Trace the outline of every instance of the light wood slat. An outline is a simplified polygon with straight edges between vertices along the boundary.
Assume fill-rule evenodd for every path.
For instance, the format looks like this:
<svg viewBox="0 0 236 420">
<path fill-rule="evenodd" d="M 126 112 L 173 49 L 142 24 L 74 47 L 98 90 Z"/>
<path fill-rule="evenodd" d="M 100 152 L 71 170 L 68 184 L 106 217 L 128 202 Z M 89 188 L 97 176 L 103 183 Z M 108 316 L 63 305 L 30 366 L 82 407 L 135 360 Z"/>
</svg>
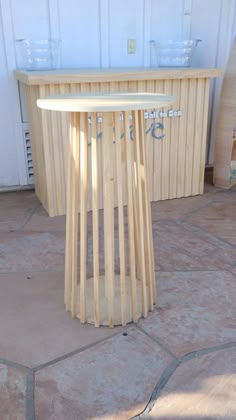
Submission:
<svg viewBox="0 0 236 420">
<path fill-rule="evenodd" d="M 145 254 L 146 270 L 145 275 L 148 286 L 149 297 L 148 302 L 149 300 L 149 310 L 153 310 L 153 303 L 156 303 L 155 269 L 154 264 L 154 256 L 153 243 L 152 226 L 151 211 L 150 200 L 150 196 L 147 175 L 147 159 L 146 150 L 143 138 L 141 136 L 140 141 L 140 160 L 143 167 L 142 178 L 143 209 L 143 216 L 145 221 L 144 230 L 144 242 L 145 246 L 144 248 Z M 143 112 L 138 110 L 139 132 L 144 134 L 144 127 Z"/>
<path fill-rule="evenodd" d="M 61 187 L 63 194 L 63 188 L 64 184 L 65 186 L 67 185 L 68 160 L 69 132 L 69 125 L 70 127 L 69 118 L 69 113 L 62 113 L 60 114 L 61 120 L 61 138 L 59 132 L 59 141 L 62 141 L 62 148 L 63 148 L 62 152 L 63 154 L 62 159 L 64 167 L 64 183 Z M 69 85 L 59 85 L 60 94 L 64 94 L 69 93 Z M 66 209 L 66 188 L 65 189 L 65 202 L 63 211 L 62 215 L 64 213 L 64 209 Z"/>
<path fill-rule="evenodd" d="M 91 148 L 92 170 L 92 199 L 93 211 L 92 215 L 93 221 L 93 267 L 94 289 L 94 322 L 96 327 L 99 327 L 100 323 L 100 315 L 99 300 L 100 302 L 99 293 L 99 210 L 99 201 L 98 197 L 99 193 L 98 172 L 98 151 L 97 128 L 97 114 L 92 112 L 91 117 L 91 131 L 92 129 L 91 138 Z"/>
<path fill-rule="evenodd" d="M 154 201 L 161 200 L 162 198 L 162 167 L 163 163 L 162 158 L 162 153 L 163 145 L 165 141 L 165 137 L 162 139 L 153 139 L 153 173 L 152 175 L 153 179 L 152 184 L 153 182 L 153 196 L 150 195 L 150 199 Z M 155 81 L 155 93 L 164 93 L 164 81 Z M 165 131 L 160 129 L 156 129 L 154 133 L 156 137 L 164 135 Z M 157 124 L 163 123 L 163 119 L 157 117 L 153 122 Z M 151 158 L 147 156 L 147 161 Z M 158 111 L 162 111 L 162 109 L 158 109 Z"/>
<path fill-rule="evenodd" d="M 197 79 L 191 79 L 189 83 L 189 98 L 188 102 L 187 123 L 187 136 L 186 149 L 185 172 L 185 185 L 184 196 L 190 196 L 191 194 L 192 185 L 193 167 L 193 157 L 194 159 L 193 152 L 194 148 L 193 147 L 194 136 L 195 126 L 195 112 L 196 108 L 197 86 Z"/>
<path fill-rule="evenodd" d="M 175 198 L 177 191 L 177 173 L 178 151 L 179 129 L 180 117 L 176 117 L 172 116 L 174 117 L 170 117 L 170 159 L 169 182 L 169 199 Z M 172 95 L 176 98 L 176 102 L 171 108 L 175 110 L 180 110 L 180 80 L 173 80 Z"/>
<path fill-rule="evenodd" d="M 44 131 L 45 125 L 46 127 L 45 117 L 48 117 L 39 108 L 35 106 L 37 100 L 40 96 L 40 92 L 41 90 L 39 86 L 30 87 L 26 86 L 25 88 L 27 105 L 27 111 L 29 116 L 30 124 L 29 128 L 30 130 L 30 138 L 32 157 L 33 158 L 35 191 L 37 195 L 40 199 L 44 207 L 51 207 L 48 204 L 48 189 L 50 192 L 51 185 L 51 181 L 47 182 L 47 177 L 50 172 L 50 167 L 46 169 L 45 153 L 44 155 L 43 144 L 38 141 L 38 137 L 43 140 L 43 136 L 48 133 Z"/>
<path fill-rule="evenodd" d="M 136 167 L 137 199 L 138 200 L 134 200 L 134 207 L 136 207 L 138 224 L 140 228 L 136 227 L 136 236 L 138 232 L 139 238 L 139 258 L 140 270 L 142 286 L 142 313 L 143 317 L 146 317 L 148 312 L 147 303 L 146 276 L 145 258 L 144 253 L 145 255 L 144 247 L 148 246 L 144 241 L 144 236 L 143 232 L 145 225 L 146 219 L 144 222 L 143 208 L 145 205 L 142 190 L 143 177 L 146 176 L 142 173 L 144 170 L 144 164 L 141 160 L 140 152 L 141 142 L 144 142 L 144 133 L 141 131 L 139 131 L 139 126 L 144 129 L 143 121 L 139 121 L 139 119 L 143 119 L 143 114 L 133 110 L 132 115 L 132 119 L 134 134 L 134 150 Z"/>
<path fill-rule="evenodd" d="M 66 231 L 67 235 L 66 240 L 66 255 L 68 259 L 66 262 L 66 268 L 65 281 L 68 288 L 66 296 L 67 296 L 67 307 L 70 307 L 73 319 L 77 314 L 77 292 L 78 288 L 77 269 L 78 239 L 78 199 L 79 189 L 78 185 L 79 175 L 79 157 L 80 153 L 79 148 L 79 138 L 78 133 L 79 121 L 78 114 L 72 112 L 71 117 L 71 124 L 72 128 L 71 132 L 72 136 L 70 140 L 70 150 L 69 159 L 70 161 L 69 165 L 71 177 L 67 179 L 71 184 L 68 190 L 67 203 L 67 226 L 68 230 Z M 70 297 L 70 304 L 68 304 L 68 300 Z"/>
<path fill-rule="evenodd" d="M 92 181 L 92 174 L 91 155 L 91 124 L 88 124 L 88 168 L 87 172 L 88 182 L 88 190 L 87 205 L 87 209 L 88 211 L 92 209 L 92 191 L 91 187 Z M 83 93 L 90 92 L 91 86 L 91 84 L 89 83 L 81 83 L 80 88 L 80 92 Z M 90 117 L 90 113 L 89 112 L 88 117 Z"/>
<path fill-rule="evenodd" d="M 200 161 L 200 166 L 199 187 L 199 193 L 202 194 L 204 189 L 204 180 L 205 166 L 206 146 L 207 131 L 208 117 L 209 97 L 210 85 L 210 81 L 209 79 L 205 79 L 205 86 L 204 101 L 203 112 L 202 133 L 201 156 Z"/>
<path fill-rule="evenodd" d="M 110 82 L 109 85 L 109 91 L 112 92 L 119 92 L 119 83 L 116 81 L 112 82 Z"/>
<path fill-rule="evenodd" d="M 48 200 L 48 212 L 50 216 L 54 216 L 54 214 L 57 214 L 57 207 L 55 186 L 56 184 L 55 180 L 54 163 L 54 156 L 52 152 L 51 130 L 50 125 L 50 111 L 41 110 L 42 116 L 43 138 L 44 153 L 45 163 L 45 168 L 47 180 Z M 40 86 L 40 96 L 45 97 L 49 95 L 49 88 L 46 84 L 45 86 Z"/>
<path fill-rule="evenodd" d="M 118 204 L 118 213 L 119 235 L 119 246 L 120 268 L 120 282 L 121 304 L 121 318 L 122 326 L 126 326 L 126 277 L 125 254 L 125 241 L 124 220 L 123 193 L 122 170 L 123 163 L 122 160 L 121 139 L 120 138 L 121 134 L 120 113 L 116 112 L 114 117 L 115 125 L 115 145 L 116 167 L 116 173 Z"/>
<path fill-rule="evenodd" d="M 105 265 L 105 288 L 108 301 L 108 324 L 110 328 L 114 326 L 114 172 L 113 174 L 114 167 L 114 163 L 112 159 L 112 130 L 113 128 L 112 113 L 108 113 L 104 112 L 102 115 L 102 128 L 103 136 L 102 134 L 103 150 L 103 174 L 104 196 L 104 243 Z"/>
<path fill-rule="evenodd" d="M 188 116 L 187 114 L 188 110 L 189 90 L 189 80 L 181 80 L 180 87 L 180 109 L 182 110 L 183 114 L 180 119 L 179 126 L 179 136 L 178 140 L 179 142 L 178 149 L 177 172 L 177 192 L 176 196 L 179 198 L 184 196 L 185 184 L 185 173 L 186 151 L 186 144 L 188 140 L 187 133 Z"/>
<path fill-rule="evenodd" d="M 87 209 L 88 187 L 88 179 L 87 175 L 88 169 L 88 113 L 81 113 L 80 116 L 80 319 L 81 323 L 86 322 L 86 300 L 87 266 Z"/>
<path fill-rule="evenodd" d="M 169 195 L 169 187 L 170 165 L 170 144 L 171 140 L 170 135 L 170 119 L 166 117 L 162 119 L 162 122 L 164 126 L 164 132 L 165 136 L 163 140 L 162 147 L 162 163 L 161 186 L 161 191 L 162 189 L 161 199 L 168 199 Z M 170 95 L 172 91 L 172 81 L 168 80 L 164 80 L 164 93 Z M 170 107 L 163 109 L 163 112 L 167 112 Z"/>
<path fill-rule="evenodd" d="M 194 135 L 193 154 L 193 163 L 192 161 L 193 171 L 192 182 L 191 195 L 195 195 L 200 194 L 200 187 L 199 183 L 201 168 L 201 144 L 204 138 L 203 127 L 204 123 L 205 115 L 203 115 L 204 107 L 205 81 L 206 80 L 202 79 L 197 80 L 197 84 L 196 88 L 198 93 L 196 99 L 195 125 Z"/>
<path fill-rule="evenodd" d="M 100 136 L 98 139 L 97 150 L 98 148 L 98 171 L 99 195 L 99 209 L 103 209 L 103 184 L 102 179 L 103 181 L 102 162 L 102 140 Z M 96 82 L 91 84 L 91 91 L 95 92 L 99 92 L 100 90 L 100 83 Z M 99 134 L 102 130 L 102 126 L 100 122 L 97 126 L 97 134 Z M 99 118 L 101 115 L 102 114 L 97 114 L 97 118 Z"/>
<path fill-rule="evenodd" d="M 61 118 L 60 114 L 57 112 L 50 112 L 49 116 L 50 118 L 51 135 L 51 139 L 55 139 L 51 142 L 51 147 L 53 155 L 54 166 L 55 180 L 55 186 L 54 184 L 55 191 L 57 210 L 60 215 L 64 212 L 66 199 L 65 196 L 65 190 L 61 188 L 61 185 L 65 185 L 65 172 L 63 156 L 63 144 L 61 140 L 61 128 L 60 124 Z M 49 95 L 55 95 L 60 93 L 59 85 L 49 85 Z"/>
<path fill-rule="evenodd" d="M 71 159 L 71 155 L 73 148 L 73 142 L 76 141 L 76 125 L 75 114 L 70 114 L 70 120 L 69 118 L 70 125 L 69 138 L 68 153 L 67 158 L 68 162 L 67 169 L 67 194 L 66 229 L 66 233 L 65 256 L 65 276 L 64 297 L 64 301 L 67 312 L 71 310 L 71 291 L 72 261 L 71 262 L 72 255 L 72 243 L 71 239 L 72 231 L 72 202 L 71 204 L 72 196 L 72 181 L 71 183 L 73 170 L 72 168 L 73 164 L 73 160 Z"/>
<path fill-rule="evenodd" d="M 133 322 L 137 322 L 137 297 L 136 274 L 136 269 L 135 250 L 134 243 L 135 245 L 134 234 L 134 230 L 133 197 L 133 186 L 134 166 L 132 150 L 132 146 L 130 138 L 130 131 L 129 127 L 130 123 L 129 118 L 129 112 L 124 112 L 124 116 L 125 144 L 126 152 L 127 190 L 128 212 L 128 231 L 129 251 L 130 273 L 131 290 L 132 308 L 132 318 Z"/>
<path fill-rule="evenodd" d="M 151 200 L 152 200 L 154 187 L 154 179 L 153 175 L 154 167 L 154 140 L 150 131 L 149 133 L 145 135 L 145 142 L 147 161 L 147 174 L 149 187 L 150 195 Z M 151 81 L 143 82 L 143 91 L 156 93 L 155 92 L 155 80 Z M 154 122 L 154 119 L 148 119 L 144 120 L 144 127 L 145 133 L 148 132 L 147 131 Z M 148 110 L 148 112 L 153 112 L 154 110 L 153 108 L 152 110 Z"/>
</svg>

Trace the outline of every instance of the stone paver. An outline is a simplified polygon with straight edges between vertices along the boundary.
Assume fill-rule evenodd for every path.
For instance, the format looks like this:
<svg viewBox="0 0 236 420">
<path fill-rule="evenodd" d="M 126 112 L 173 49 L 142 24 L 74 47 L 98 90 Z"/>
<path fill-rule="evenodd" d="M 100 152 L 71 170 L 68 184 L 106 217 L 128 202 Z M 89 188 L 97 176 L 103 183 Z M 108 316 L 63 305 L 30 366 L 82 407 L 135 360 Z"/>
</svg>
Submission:
<svg viewBox="0 0 236 420">
<path fill-rule="evenodd" d="M 183 270 L 214 270 L 231 269 L 236 262 L 236 247 L 232 246 L 217 239 L 213 236 L 194 226 L 192 226 L 187 223 L 164 222 L 162 223 L 153 223 L 153 230 L 154 248 L 156 271 L 160 265 L 162 271 L 174 270 L 172 271 Z"/>
<path fill-rule="evenodd" d="M 236 416 L 236 348 L 232 348 L 203 356 L 196 359 L 190 360 L 179 366 L 164 388 L 152 410 L 147 418 L 149 419 L 182 420 L 204 419 L 215 420 L 235 420 Z"/>
<path fill-rule="evenodd" d="M 0 272 L 17 272 L 29 270 L 38 271 L 57 271 L 64 270 L 64 259 L 65 239 L 64 234 L 60 233 L 42 232 L 11 232 L 9 233 L 0 233 Z"/>
<path fill-rule="evenodd" d="M 58 273 L 46 272 L 41 273 L 33 272 L 27 272 L 25 273 L 14 273 L 0 274 L 0 314 L 0 358 L 4 358 L 30 367 L 36 366 L 84 347 L 113 334 L 120 329 L 96 328 L 90 325 L 81 325 L 78 319 L 72 320 L 70 314 L 64 310 L 63 298 L 64 288 L 63 282 L 64 276 L 63 272 Z"/>
<path fill-rule="evenodd" d="M 147 319 L 139 321 L 139 325 L 149 334 L 163 344 L 173 353 L 178 357 L 190 352 L 219 344 L 236 341 L 236 280 L 234 275 L 228 272 L 169 272 L 169 273 L 157 273 L 157 287 L 158 303 L 156 311 L 150 314 Z"/>
<path fill-rule="evenodd" d="M 20 371 L 12 367 L 7 366 L 0 363 L 0 420 L 26 420 L 26 385 L 27 377 L 26 373 Z"/>
<path fill-rule="evenodd" d="M 226 193 L 216 194 L 213 201 L 210 205 L 201 209 L 195 213 L 192 217 L 188 218 L 188 222 L 190 222 L 203 228 L 205 231 L 215 235 L 236 246 L 236 193 L 231 192 L 227 194 Z"/>
<path fill-rule="evenodd" d="M 35 395 L 36 413 L 36 420 L 48 419 L 53 420 L 98 419 L 127 419 L 141 411 L 144 407 L 154 387 L 164 370 L 170 362 L 170 357 L 162 349 L 146 336 L 134 327 L 127 328 L 128 336 L 120 334 L 79 354 L 37 372 L 36 377 L 36 391 Z"/>
<path fill-rule="evenodd" d="M 32 213 L 39 205 L 39 201 L 35 195 L 34 191 L 30 190 L 31 191 L 20 191 L 16 192 L 0 193 L 0 232 L 7 232 L 12 230 L 16 230 L 22 227 L 27 222 L 30 217 Z"/>
</svg>

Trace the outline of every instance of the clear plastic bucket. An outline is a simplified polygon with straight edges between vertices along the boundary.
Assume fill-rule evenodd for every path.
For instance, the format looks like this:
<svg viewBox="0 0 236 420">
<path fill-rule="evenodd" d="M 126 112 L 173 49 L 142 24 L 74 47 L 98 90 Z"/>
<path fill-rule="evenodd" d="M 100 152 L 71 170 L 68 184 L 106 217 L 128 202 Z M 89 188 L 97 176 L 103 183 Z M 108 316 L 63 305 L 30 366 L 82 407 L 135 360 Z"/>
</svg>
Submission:
<svg viewBox="0 0 236 420">
<path fill-rule="evenodd" d="M 194 50 L 198 44 L 202 40 L 196 39 L 198 40 L 184 40 L 180 41 L 168 40 L 163 42 L 159 41 L 155 41 L 153 40 L 149 42 L 154 48 L 155 53 L 156 63 L 159 67 L 190 67 Z"/>
<path fill-rule="evenodd" d="M 28 39 L 17 39 L 16 42 L 16 49 L 17 67 L 18 69 L 33 70 L 44 70 L 60 68 L 61 48 L 61 41 L 59 40 L 40 39 L 36 40 Z"/>
</svg>

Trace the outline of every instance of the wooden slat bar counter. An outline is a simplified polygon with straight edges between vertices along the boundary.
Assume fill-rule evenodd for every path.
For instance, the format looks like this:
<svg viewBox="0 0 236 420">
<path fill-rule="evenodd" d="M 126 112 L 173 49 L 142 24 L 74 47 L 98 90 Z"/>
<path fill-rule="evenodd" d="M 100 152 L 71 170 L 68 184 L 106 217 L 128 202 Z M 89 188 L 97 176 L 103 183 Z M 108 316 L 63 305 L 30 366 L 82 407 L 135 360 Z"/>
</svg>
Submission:
<svg viewBox="0 0 236 420">
<path fill-rule="evenodd" d="M 131 321 L 136 322 L 141 316 L 146 317 L 156 303 L 153 247 L 150 202 L 148 194 L 147 164 L 146 157 L 143 109 L 168 107 L 175 101 L 172 96 L 154 93 L 87 93 L 57 95 L 37 100 L 38 106 L 46 110 L 65 112 L 69 113 L 70 127 L 70 139 L 67 151 L 68 169 L 67 184 L 65 289 L 65 307 L 72 313 L 72 317 L 78 317 L 82 323 L 89 322 L 94 323 L 97 327 L 101 325 L 124 325 Z M 89 182 L 88 171 L 90 166 L 92 174 L 91 187 L 92 193 L 92 201 L 93 275 L 89 277 L 87 272 L 88 250 L 87 246 L 88 240 L 87 206 Z M 128 236 L 124 215 L 122 168 L 126 173 L 127 196 Z M 99 129 L 98 122 L 99 114 L 101 119 L 102 137 L 100 141 L 102 145 L 102 156 L 100 160 L 102 175 L 98 180 L 98 155 Z M 99 219 L 97 198 L 103 185 L 103 225 Z M 119 239 L 117 240 L 115 232 L 115 199 L 116 195 L 118 208 L 118 225 Z M 102 253 L 104 256 L 104 275 L 100 274 L 99 261 Z M 80 255 L 79 274 L 79 282 L 77 274 L 77 249 Z M 100 247 L 101 239 L 99 233 L 102 229 L 103 233 L 104 253 Z M 115 270 L 115 256 L 119 254 L 119 268 Z M 78 242 L 78 212 L 80 223 L 80 237 Z M 88 153 L 89 144 L 91 144 L 92 154 Z M 130 124 L 134 127 L 130 131 Z"/>
<path fill-rule="evenodd" d="M 66 163 L 65 158 L 68 145 L 69 122 L 67 114 L 42 110 L 36 107 L 36 99 L 50 95 L 81 92 L 157 92 L 175 96 L 177 101 L 171 110 L 162 109 L 147 115 L 145 121 L 146 143 L 148 175 L 150 190 L 150 200 L 154 201 L 194 195 L 202 194 L 203 190 L 208 111 L 210 78 L 221 76 L 221 71 L 217 69 L 205 69 L 195 68 L 177 69 L 123 68 L 121 69 L 73 69 L 45 71 L 15 71 L 15 78 L 25 85 L 30 128 L 30 135 L 34 165 L 35 187 L 37 195 L 50 216 L 65 214 L 66 206 Z M 89 189 L 88 194 L 88 210 L 91 210 L 92 193 Z M 98 208 L 103 208 L 102 194 L 98 194 Z M 102 155 L 101 143 L 98 143 L 98 161 Z M 88 176 L 92 177 L 91 168 L 88 168 Z M 91 146 L 88 153 L 91 153 Z"/>
</svg>

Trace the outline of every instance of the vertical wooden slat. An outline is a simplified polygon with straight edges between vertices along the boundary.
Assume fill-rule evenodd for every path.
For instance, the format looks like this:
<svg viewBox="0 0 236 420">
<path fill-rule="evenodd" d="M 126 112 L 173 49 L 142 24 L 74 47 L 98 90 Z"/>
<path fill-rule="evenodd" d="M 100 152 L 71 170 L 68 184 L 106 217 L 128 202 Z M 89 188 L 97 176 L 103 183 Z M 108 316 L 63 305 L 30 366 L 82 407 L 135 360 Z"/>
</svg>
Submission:
<svg viewBox="0 0 236 420">
<path fill-rule="evenodd" d="M 105 265 L 105 286 L 108 303 L 108 323 L 109 327 L 114 327 L 114 172 L 113 174 L 114 167 L 114 163 L 112 159 L 112 131 L 113 125 L 112 118 L 112 114 L 104 112 L 102 115 L 102 129 L 103 133 L 102 138 L 103 146 L 102 150 L 103 154 L 103 168 L 104 200 L 104 243 Z"/>
<path fill-rule="evenodd" d="M 99 291 L 99 214 L 98 210 L 99 206 L 98 196 L 99 192 L 98 175 L 98 151 L 97 128 L 97 114 L 92 112 L 91 117 L 91 148 L 92 170 L 92 189 L 93 223 L 93 267 L 94 289 L 94 319 L 95 325 L 97 328 L 100 324 Z"/>
<path fill-rule="evenodd" d="M 165 141 L 165 137 L 162 139 L 152 139 L 153 141 L 153 175 L 152 173 L 153 179 L 153 199 L 154 201 L 161 200 L 162 196 L 162 187 L 161 189 L 162 184 L 161 180 L 162 174 L 162 167 L 163 163 L 162 158 L 162 151 L 163 145 Z M 163 81 L 160 80 L 155 82 L 155 92 L 158 93 L 163 93 L 164 89 L 164 85 Z M 154 132 L 157 137 L 162 135 L 165 134 L 165 130 L 157 129 Z M 163 123 L 163 120 L 159 118 L 154 119 L 154 123 Z M 162 111 L 158 108 L 158 112 Z M 151 132 L 150 135 L 151 137 Z"/>
<path fill-rule="evenodd" d="M 177 189 L 177 170 L 178 152 L 179 130 L 179 120 L 183 117 L 171 116 L 170 119 L 170 159 L 169 182 L 169 199 L 175 198 Z M 172 95 L 176 98 L 176 102 L 174 104 L 172 108 L 175 110 L 179 110 L 180 106 L 180 80 L 173 80 L 173 84 Z"/>
<path fill-rule="evenodd" d="M 49 115 L 50 111 L 42 110 L 41 112 L 42 114 L 43 138 L 43 142 L 45 163 L 46 176 L 47 180 L 48 200 L 48 211 L 50 216 L 55 216 L 57 213 L 57 207 L 55 186 L 56 182 L 55 181 L 54 160 L 54 156 L 52 146 L 52 140 L 50 124 L 50 119 Z M 49 88 L 46 84 L 40 87 L 40 97 L 45 97 L 49 95 Z"/>
<path fill-rule="evenodd" d="M 147 163 L 146 150 L 144 142 L 142 138 L 140 138 L 140 161 L 143 167 L 142 180 L 143 207 L 143 216 L 145 221 L 144 228 L 144 242 L 145 246 L 144 249 L 145 253 L 146 271 L 146 279 L 148 284 L 149 298 L 149 310 L 153 310 L 153 303 L 156 303 L 156 295 L 154 259 L 153 241 L 151 212 L 149 188 L 147 176 Z M 140 134 L 144 133 L 143 118 L 143 112 L 139 110 L 139 118 L 138 116 L 139 124 L 139 130 Z"/>
<path fill-rule="evenodd" d="M 122 171 L 122 158 L 121 141 L 120 137 L 121 135 L 120 116 L 120 112 L 115 112 L 114 120 L 115 122 L 115 144 L 116 166 L 117 194 L 118 198 L 118 213 L 119 235 L 119 246 L 120 268 L 120 282 L 121 304 L 121 318 L 122 326 L 126 326 L 126 280 L 125 257 L 125 244 L 124 221 L 123 194 Z"/>
<path fill-rule="evenodd" d="M 199 193 L 202 194 L 204 189 L 204 174 L 205 166 L 206 146 L 207 131 L 208 115 L 209 95 L 210 85 L 210 81 L 209 79 L 205 79 L 205 83 L 204 102 L 203 111 L 202 132 L 201 151 L 200 166 L 199 187 Z"/>
<path fill-rule="evenodd" d="M 205 83 L 205 79 L 197 79 L 197 92 L 198 92 L 196 100 L 195 128 L 194 133 L 193 157 L 193 169 L 192 184 L 191 195 L 200 194 L 199 183 L 201 168 L 201 144 L 204 143 L 203 129 L 204 119 L 207 117 L 203 114 L 204 110 L 204 103 Z"/>
<path fill-rule="evenodd" d="M 67 208 L 66 245 L 66 263 L 65 282 L 67 290 L 66 293 L 66 300 L 67 306 L 71 311 L 73 317 L 77 316 L 77 260 L 78 238 L 78 214 L 79 172 L 79 138 L 78 134 L 79 120 L 78 114 L 72 112 L 71 117 L 71 132 L 69 158 L 69 169 L 70 177 L 68 177 Z"/>
<path fill-rule="evenodd" d="M 150 197 L 150 201 L 154 201 L 154 178 L 153 174 L 154 168 L 154 140 L 151 134 L 151 132 L 147 133 L 149 134 L 145 134 L 145 144 L 146 149 L 147 165 L 147 174 L 149 187 Z M 155 92 L 155 81 L 150 80 L 146 82 L 144 80 L 143 82 L 143 86 L 144 90 L 143 91 L 151 92 Z M 150 118 L 146 119 L 144 125 L 145 133 L 148 132 L 147 131 L 154 122 L 154 119 L 148 119 Z M 148 112 L 152 112 L 155 110 L 148 110 Z"/>
<path fill-rule="evenodd" d="M 136 267 L 134 242 L 134 226 L 133 203 L 133 193 L 132 191 L 133 187 L 134 165 L 132 151 L 132 147 L 130 138 L 129 119 L 129 112 L 124 112 L 124 119 L 125 141 L 126 155 L 127 177 L 127 190 L 128 212 L 128 222 L 129 248 L 130 276 L 131 288 L 132 310 L 132 320 L 137 323 L 137 297 L 136 276 L 136 272 L 135 267 Z"/>
<path fill-rule="evenodd" d="M 184 196 L 185 181 L 185 169 L 186 153 L 187 131 L 188 117 L 187 112 L 188 114 L 189 86 L 189 80 L 181 80 L 180 91 L 180 109 L 182 112 L 182 116 L 180 117 L 179 128 L 178 146 L 177 169 L 177 191 L 176 195 L 178 199 L 179 198 Z"/>
<path fill-rule="evenodd" d="M 136 228 L 137 230 L 136 234 L 139 233 L 139 259 L 141 279 L 142 287 L 141 286 L 142 294 L 142 314 L 145 318 L 147 315 L 147 311 L 146 276 L 144 250 L 144 246 L 149 246 L 144 243 L 144 236 L 143 232 L 145 227 L 143 209 L 145 205 L 144 200 L 144 196 L 142 192 L 142 185 L 143 179 L 141 178 L 147 175 L 142 173 L 144 170 L 144 165 L 141 161 L 140 150 L 140 143 L 144 141 L 144 133 L 140 130 L 144 128 L 143 122 L 139 121 L 139 118 L 143 119 L 143 114 L 133 110 L 132 115 L 132 120 L 134 132 L 134 148 L 136 168 L 137 188 L 137 200 L 134 200 L 134 206 L 136 206 L 138 224 L 140 227 L 140 229 Z"/>
<path fill-rule="evenodd" d="M 57 214 L 63 214 L 65 207 L 65 191 L 63 187 L 65 184 L 65 172 L 63 155 L 64 153 L 63 148 L 63 144 L 61 136 L 61 128 L 60 123 L 61 117 L 60 113 L 53 111 L 48 114 L 50 120 L 51 134 L 50 142 L 51 140 L 51 147 L 53 155 L 53 161 L 54 165 L 53 168 L 55 175 L 55 185 L 54 185 L 56 200 Z M 58 85 L 49 85 L 49 95 L 54 95 L 59 94 L 60 90 Z"/>
<path fill-rule="evenodd" d="M 88 170 L 88 113 L 81 113 L 80 116 L 80 320 L 82 323 L 86 322 L 86 294 L 87 266 L 86 268 L 87 260 L 87 208 L 88 186 L 88 178 L 87 174 Z"/>
<path fill-rule="evenodd" d="M 187 122 L 187 136 L 186 149 L 185 172 L 185 183 L 184 196 L 190 196 L 191 194 L 192 183 L 193 167 L 193 158 L 194 160 L 193 152 L 194 148 L 193 147 L 194 138 L 195 122 L 196 99 L 197 97 L 197 79 L 190 79 L 189 86 L 189 93 L 188 91 L 189 97 L 188 103 Z"/>
<path fill-rule="evenodd" d="M 170 165 L 170 140 L 171 142 L 170 135 L 170 122 L 169 118 L 165 117 L 161 120 L 164 125 L 164 133 L 165 135 L 162 146 L 162 163 L 161 184 L 161 188 L 162 192 L 161 199 L 168 199 L 169 195 L 169 187 Z M 164 83 L 164 93 L 167 94 L 171 95 L 172 89 L 172 81 L 170 80 L 165 80 Z M 163 112 L 167 112 L 169 108 L 164 108 Z"/>
</svg>

